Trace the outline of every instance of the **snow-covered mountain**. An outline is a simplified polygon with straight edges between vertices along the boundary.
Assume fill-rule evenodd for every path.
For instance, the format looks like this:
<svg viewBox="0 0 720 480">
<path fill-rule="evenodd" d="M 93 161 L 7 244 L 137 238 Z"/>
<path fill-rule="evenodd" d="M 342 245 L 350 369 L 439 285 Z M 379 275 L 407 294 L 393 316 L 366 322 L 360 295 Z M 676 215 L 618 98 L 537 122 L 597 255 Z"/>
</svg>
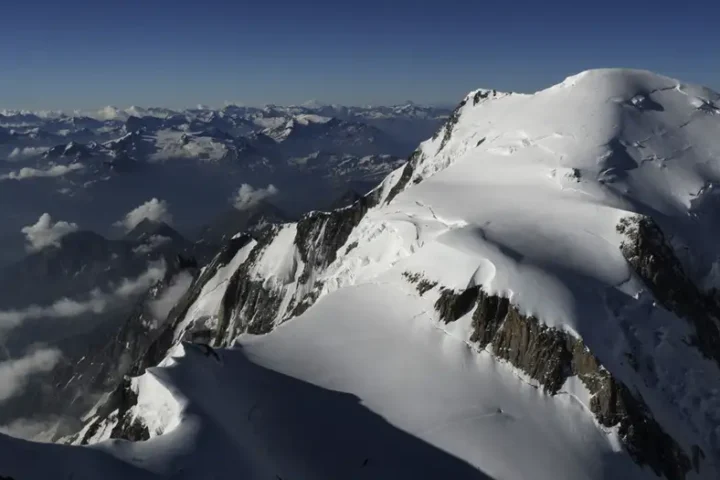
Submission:
<svg viewBox="0 0 720 480">
<path fill-rule="evenodd" d="M 0 474 L 20 480 L 62 475 L 77 478 L 168 478 L 325 479 L 350 478 L 604 479 L 615 478 L 717 479 L 720 475 L 720 299 L 717 293 L 717 185 L 720 180 L 720 94 L 645 71 L 607 69 L 584 72 L 531 96 L 480 89 L 467 95 L 440 130 L 368 194 L 345 208 L 307 213 L 300 220 L 232 238 L 210 264 L 200 272 L 149 343 L 134 349 L 129 375 L 85 416 L 85 428 L 65 441 L 89 446 L 36 444 L 0 436 Z"/>
</svg>

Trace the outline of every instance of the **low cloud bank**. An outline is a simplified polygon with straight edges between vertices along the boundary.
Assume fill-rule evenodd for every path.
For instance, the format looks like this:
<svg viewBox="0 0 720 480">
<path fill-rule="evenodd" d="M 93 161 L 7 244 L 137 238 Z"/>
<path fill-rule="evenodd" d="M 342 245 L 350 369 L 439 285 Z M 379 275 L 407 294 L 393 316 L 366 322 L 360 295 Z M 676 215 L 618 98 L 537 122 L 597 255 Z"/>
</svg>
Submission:
<svg viewBox="0 0 720 480">
<path fill-rule="evenodd" d="M 133 252 L 140 255 L 147 254 L 152 252 L 163 245 L 170 243 L 172 240 L 171 238 L 159 235 L 152 235 L 145 243 L 134 248 Z"/>
<path fill-rule="evenodd" d="M 15 147 L 9 155 L 7 159 L 14 160 L 20 160 L 37 156 L 41 155 L 48 151 L 48 147 Z"/>
<path fill-rule="evenodd" d="M 64 416 L 53 415 L 40 418 L 18 418 L 5 425 L 0 425 L 0 432 L 7 435 L 17 438 L 39 442 L 48 443 L 54 443 L 53 440 L 56 436 L 72 435 L 82 428 L 82 424 L 80 420 L 75 418 Z"/>
<path fill-rule="evenodd" d="M 21 231 L 25 236 L 28 243 L 25 248 L 30 252 L 34 252 L 42 250 L 50 246 L 59 246 L 60 239 L 66 235 L 79 229 L 78 224 L 61 221 L 53 223 L 52 218 L 48 213 L 44 213 L 34 225 L 30 225 L 22 228 Z"/>
<path fill-rule="evenodd" d="M 270 184 L 264 188 L 256 188 L 248 184 L 242 184 L 235 195 L 232 202 L 235 208 L 239 210 L 246 210 L 255 206 L 261 202 L 278 194 L 279 190 L 272 184 Z"/>
<path fill-rule="evenodd" d="M 45 318 L 70 318 L 89 313 L 99 314 L 116 307 L 122 306 L 132 297 L 142 294 L 163 277 L 166 269 L 164 262 L 156 262 L 149 265 L 148 270 L 138 277 L 133 279 L 123 279 L 111 292 L 103 292 L 98 289 L 91 291 L 87 300 L 78 300 L 63 298 L 48 306 L 33 305 L 21 310 L 0 311 L 0 338 L 4 332 L 17 327 L 27 320 Z"/>
<path fill-rule="evenodd" d="M 61 359 L 61 353 L 58 349 L 52 348 L 39 349 L 27 354 L 22 358 L 10 360 L 0 363 L 0 402 L 20 394 L 24 391 L 31 375 L 38 373 L 42 373 L 51 371 Z"/>
<path fill-rule="evenodd" d="M 25 167 L 15 171 L 12 171 L 7 174 L 0 176 L 0 180 L 24 180 L 34 178 L 45 178 L 60 177 L 75 171 L 81 170 L 85 168 L 83 164 L 79 163 L 74 163 L 67 165 L 55 165 L 46 169 L 40 169 L 29 167 Z"/>
<path fill-rule="evenodd" d="M 155 222 L 163 222 L 168 224 L 172 224 L 172 215 L 170 214 L 167 202 L 155 198 L 148 201 L 127 213 L 123 219 L 115 223 L 116 226 L 122 227 L 128 232 L 132 230 L 145 219 Z"/>
<path fill-rule="evenodd" d="M 155 300 L 150 303 L 150 309 L 155 321 L 159 324 L 163 323 L 167 318 L 172 308 L 177 304 L 180 299 L 189 289 L 193 281 L 193 276 L 186 272 L 181 272 L 173 279 L 169 287 Z"/>
</svg>

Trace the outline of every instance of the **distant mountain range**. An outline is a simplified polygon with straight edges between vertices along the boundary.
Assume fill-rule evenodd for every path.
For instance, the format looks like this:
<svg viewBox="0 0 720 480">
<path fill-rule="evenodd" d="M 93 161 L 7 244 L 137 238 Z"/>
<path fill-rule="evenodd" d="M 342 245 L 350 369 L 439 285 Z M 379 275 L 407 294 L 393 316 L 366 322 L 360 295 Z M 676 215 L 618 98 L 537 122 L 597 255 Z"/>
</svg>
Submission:
<svg viewBox="0 0 720 480">
<path fill-rule="evenodd" d="M 0 232 L 0 264 L 18 259 L 23 246 L 19 230 L 45 213 L 104 235 L 116 235 L 112 226 L 123 214 L 154 197 L 167 202 L 179 231 L 190 232 L 208 223 L 209 218 L 233 205 L 237 190 L 244 184 L 260 189 L 274 185 L 273 203 L 292 216 L 326 205 L 348 187 L 365 192 L 404 161 L 418 143 L 434 132 L 450 114 L 448 109 L 411 104 L 385 107 L 350 107 L 312 103 L 299 106 L 244 107 L 232 105 L 219 109 L 200 108 L 183 110 L 135 107 L 124 109 L 109 107 L 93 112 L 60 113 L 0 110 L 0 204 L 13 208 L 4 214 Z"/>
</svg>

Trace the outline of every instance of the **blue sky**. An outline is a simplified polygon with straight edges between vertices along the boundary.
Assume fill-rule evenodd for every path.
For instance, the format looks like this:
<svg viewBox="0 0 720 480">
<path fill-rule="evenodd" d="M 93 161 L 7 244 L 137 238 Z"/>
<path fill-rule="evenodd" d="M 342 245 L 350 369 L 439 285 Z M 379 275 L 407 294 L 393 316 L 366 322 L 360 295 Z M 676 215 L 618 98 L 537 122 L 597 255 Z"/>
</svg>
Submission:
<svg viewBox="0 0 720 480">
<path fill-rule="evenodd" d="M 423 103 L 455 103 L 469 90 L 480 87 L 533 92 L 587 68 L 614 66 L 646 68 L 720 90 L 720 2 L 690 0 L 685 2 L 616 0 L 600 2 L 511 0 L 506 2 L 378 0 L 233 1 L 101 0 L 28 0 L 3 4 L 0 35 L 0 108 L 56 109 L 97 108 L 107 104 L 182 107 L 200 103 L 218 106 L 225 102 L 290 104 L 315 99 L 330 103 L 359 104 L 387 104 L 411 100 Z"/>
</svg>

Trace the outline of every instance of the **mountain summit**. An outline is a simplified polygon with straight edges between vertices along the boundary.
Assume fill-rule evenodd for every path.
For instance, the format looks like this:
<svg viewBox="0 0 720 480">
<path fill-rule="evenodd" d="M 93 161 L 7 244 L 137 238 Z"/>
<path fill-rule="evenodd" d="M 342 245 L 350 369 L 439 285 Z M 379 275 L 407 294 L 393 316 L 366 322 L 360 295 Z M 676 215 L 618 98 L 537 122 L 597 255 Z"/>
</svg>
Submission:
<svg viewBox="0 0 720 480">
<path fill-rule="evenodd" d="M 597 479 L 619 478 L 714 479 L 720 477 L 720 297 L 716 290 L 720 248 L 716 242 L 720 171 L 720 97 L 715 92 L 645 71 L 608 69 L 586 71 L 533 95 L 477 90 L 466 96 L 441 129 L 374 190 L 348 206 L 328 212 L 311 212 L 295 222 L 235 237 L 198 277 L 169 315 L 164 332 L 145 354 L 133 359 L 132 375 L 88 414 L 86 427 L 68 442 L 97 445 L 95 449 L 33 445 L 0 437 L 4 456 L 0 473 L 20 479 L 46 478 L 48 472 L 78 478 L 338 478 Z"/>
</svg>

